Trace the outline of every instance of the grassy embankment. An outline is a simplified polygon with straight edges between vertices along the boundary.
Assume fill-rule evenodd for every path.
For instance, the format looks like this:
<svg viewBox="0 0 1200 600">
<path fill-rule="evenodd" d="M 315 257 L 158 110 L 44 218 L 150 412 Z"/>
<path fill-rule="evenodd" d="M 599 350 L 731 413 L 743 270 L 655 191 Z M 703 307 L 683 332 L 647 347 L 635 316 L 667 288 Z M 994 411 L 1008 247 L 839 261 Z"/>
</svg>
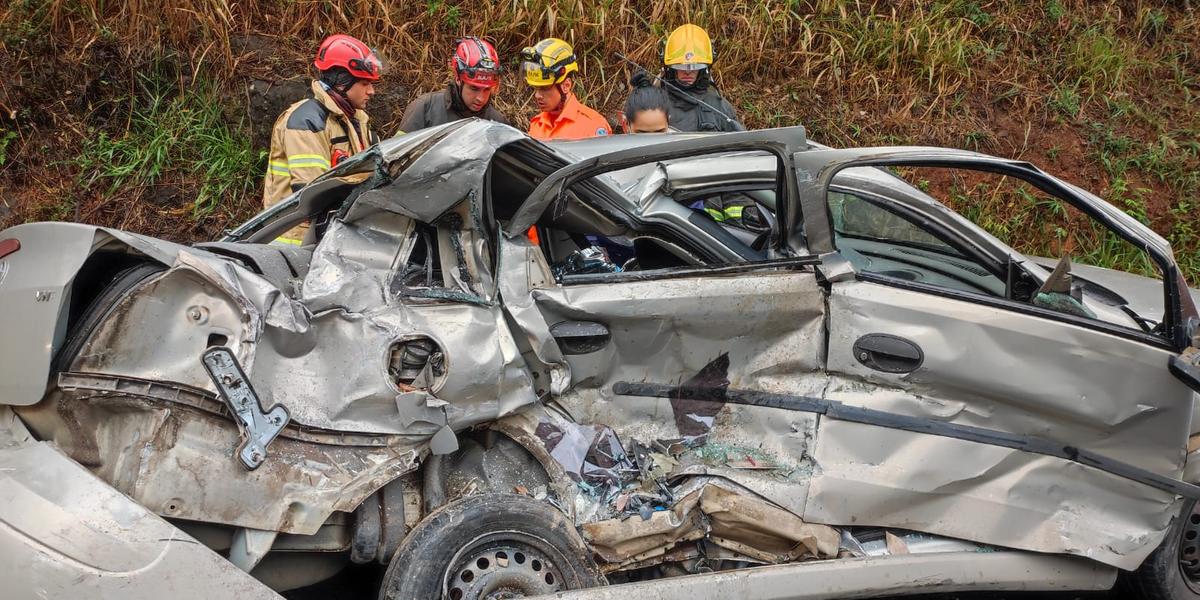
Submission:
<svg viewBox="0 0 1200 600">
<path fill-rule="evenodd" d="M 490 34 L 504 57 L 548 34 L 574 42 L 583 62 L 583 96 L 610 115 L 624 98 L 624 69 L 613 55 L 616 50 L 653 64 L 659 38 L 686 19 L 707 27 L 718 41 L 718 80 L 751 128 L 805 123 L 812 138 L 831 145 L 928 144 L 968 148 L 1031 161 L 1117 204 L 1170 239 L 1192 283 L 1200 280 L 1200 109 L 1200 14 L 1181 3 L 1062 0 L 1019 2 L 945 0 L 940 2 L 823 0 L 753 3 L 742 0 L 566 3 L 532 0 L 480 5 L 433 0 L 408 4 L 362 0 L 266 2 L 191 1 L 13 0 L 0 10 L 0 164 L 0 227 L 32 219 L 71 219 L 122 227 L 180 240 L 204 239 L 256 211 L 269 123 L 286 101 L 271 95 L 278 85 L 307 76 L 306 63 L 317 41 L 332 31 L 350 32 L 377 47 L 388 64 L 387 84 L 371 109 L 380 132 L 390 134 L 410 96 L 445 82 L 445 51 L 455 36 L 469 32 Z M 1009 195 L 985 206 L 957 206 L 1024 250 L 1052 256 L 1065 249 L 1095 247 L 1088 261 L 1118 267 L 1127 256 L 1086 240 L 1092 231 L 1053 219 L 1058 207 Z M 506 77 L 498 105 L 519 120 L 533 111 L 517 77 Z"/>
</svg>

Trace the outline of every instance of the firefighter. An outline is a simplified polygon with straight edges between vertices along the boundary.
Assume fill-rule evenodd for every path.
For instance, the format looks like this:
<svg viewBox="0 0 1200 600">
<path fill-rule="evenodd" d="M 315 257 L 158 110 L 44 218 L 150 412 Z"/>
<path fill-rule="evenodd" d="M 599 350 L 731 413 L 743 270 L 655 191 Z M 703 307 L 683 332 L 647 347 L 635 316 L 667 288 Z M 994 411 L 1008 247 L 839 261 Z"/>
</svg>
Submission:
<svg viewBox="0 0 1200 600">
<path fill-rule="evenodd" d="M 492 97 L 499 85 L 500 65 L 497 53 L 492 44 L 477 37 L 472 36 L 459 39 L 449 62 L 454 77 L 444 90 L 429 92 L 413 100 L 406 108 L 400 126 L 401 132 L 409 132 L 466 118 L 478 117 L 511 125 L 510 121 L 492 105 Z"/>
<path fill-rule="evenodd" d="M 744 131 L 745 127 L 739 122 L 733 106 L 721 95 L 712 78 L 711 69 L 714 58 L 713 46 L 707 33 L 701 28 L 692 24 L 686 24 L 674 30 L 667 39 L 663 53 L 663 77 L 670 85 L 664 85 L 671 97 L 669 120 L 672 127 L 680 131 Z"/>
<path fill-rule="evenodd" d="M 530 120 L 529 134 L 536 139 L 579 139 L 598 136 L 605 136 L 611 133 L 606 119 L 596 111 L 582 104 L 573 93 L 574 74 L 578 72 L 578 63 L 572 48 L 567 42 L 556 38 L 548 38 L 522 50 L 521 55 L 526 83 L 533 88 L 534 99 L 541 112 Z"/>
<path fill-rule="evenodd" d="M 368 117 L 364 110 L 375 91 L 374 84 L 379 81 L 383 65 L 373 50 L 362 42 L 350 36 L 339 34 L 326 38 L 320 45 L 314 63 L 320 77 L 312 82 L 312 97 L 292 104 L 276 121 L 272 131 L 268 170 L 265 181 L 263 199 L 264 207 L 272 206 L 306 185 L 311 180 L 350 156 L 363 150 L 376 141 L 368 129 Z M 306 227 L 297 227 L 275 241 L 297 245 L 301 243 Z"/>
</svg>

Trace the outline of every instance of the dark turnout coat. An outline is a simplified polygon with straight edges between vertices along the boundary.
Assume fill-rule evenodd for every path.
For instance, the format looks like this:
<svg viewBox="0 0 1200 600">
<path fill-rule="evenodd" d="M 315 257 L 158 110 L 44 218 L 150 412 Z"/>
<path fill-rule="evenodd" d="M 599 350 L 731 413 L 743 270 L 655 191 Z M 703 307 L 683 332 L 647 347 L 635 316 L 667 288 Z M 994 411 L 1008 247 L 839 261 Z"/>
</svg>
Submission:
<svg viewBox="0 0 1200 600">
<path fill-rule="evenodd" d="M 457 91 L 454 85 L 450 84 L 445 89 L 426 93 L 415 99 L 406 107 L 398 133 L 410 132 L 467 118 L 476 117 L 511 125 L 510 121 L 490 103 L 479 113 L 472 112 L 459 100 Z"/>
<path fill-rule="evenodd" d="M 714 85 L 709 84 L 702 91 L 697 89 L 689 90 L 667 88 L 671 100 L 668 115 L 670 126 L 678 131 L 691 132 L 721 132 L 744 131 L 745 127 L 738 121 L 735 109 L 719 92 Z M 698 99 L 719 110 L 724 116 L 697 101 Z M 725 116 L 731 117 L 732 121 L 728 121 Z"/>
</svg>

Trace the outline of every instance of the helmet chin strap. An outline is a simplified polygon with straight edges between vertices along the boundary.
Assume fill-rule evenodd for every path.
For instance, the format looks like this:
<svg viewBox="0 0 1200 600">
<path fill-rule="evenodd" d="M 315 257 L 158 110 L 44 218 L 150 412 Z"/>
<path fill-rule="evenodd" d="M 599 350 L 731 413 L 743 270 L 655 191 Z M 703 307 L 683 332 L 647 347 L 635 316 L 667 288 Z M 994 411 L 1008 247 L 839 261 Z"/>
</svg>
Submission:
<svg viewBox="0 0 1200 600">
<path fill-rule="evenodd" d="M 452 84 L 453 88 L 451 102 L 453 109 L 460 112 L 474 113 L 466 103 L 462 95 L 463 88 L 464 84 L 460 77 L 456 76 Z"/>
<path fill-rule="evenodd" d="M 554 110 L 550 112 L 556 115 L 561 114 L 562 110 L 564 109 L 566 100 L 567 92 L 563 90 L 561 82 L 554 84 L 555 88 L 560 94 L 560 101 Z"/>
</svg>

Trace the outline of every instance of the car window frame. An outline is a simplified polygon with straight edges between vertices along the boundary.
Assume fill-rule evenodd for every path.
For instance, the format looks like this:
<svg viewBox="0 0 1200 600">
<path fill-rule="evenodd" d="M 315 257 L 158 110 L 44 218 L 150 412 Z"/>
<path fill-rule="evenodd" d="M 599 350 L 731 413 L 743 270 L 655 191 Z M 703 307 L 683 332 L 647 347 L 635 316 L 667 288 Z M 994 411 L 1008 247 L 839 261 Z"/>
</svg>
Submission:
<svg viewBox="0 0 1200 600">
<path fill-rule="evenodd" d="M 1161 272 L 1164 301 L 1164 335 L 1152 334 L 1102 321 L 1073 315 L 1003 298 L 990 298 L 982 295 L 865 273 L 853 273 L 857 279 L 965 301 L 1066 322 L 1177 351 L 1184 351 L 1191 343 L 1190 329 L 1195 327 L 1196 309 L 1190 298 L 1182 299 L 1180 290 L 1187 290 L 1167 242 L 1148 238 L 1132 222 L 1130 217 L 1100 200 L 1089 198 L 1083 190 L 1048 174 L 1029 163 L 1002 159 L 972 152 L 937 148 L 870 148 L 841 150 L 816 150 L 796 155 L 798 178 L 801 183 L 800 198 L 804 217 L 801 222 L 810 245 L 820 252 L 838 253 L 833 242 L 832 216 L 829 211 L 827 194 L 837 173 L 854 167 L 930 167 L 966 169 L 1013 177 L 1071 205 L 1136 247 L 1144 249 Z"/>
<path fill-rule="evenodd" d="M 731 133 L 672 141 L 632 148 L 592 157 L 560 169 L 543 180 L 529 196 L 510 222 L 508 235 L 518 235 L 533 225 L 557 198 L 575 185 L 603 174 L 649 163 L 685 158 L 719 154 L 723 152 L 759 151 L 768 153 L 776 158 L 780 178 L 777 199 L 786 198 L 782 211 L 777 207 L 780 222 L 794 221 L 799 212 L 798 193 L 792 156 L 798 149 L 808 147 L 803 126 L 780 129 Z M 786 243 L 786 235 L 773 236 L 769 246 L 777 252 L 793 254 L 797 245 Z M 784 226 L 781 232 L 786 233 L 794 228 Z"/>
<path fill-rule="evenodd" d="M 961 254 L 958 258 L 979 266 L 1003 283 L 1005 292 L 1002 297 L 983 293 L 960 290 L 964 293 L 977 294 L 986 298 L 1000 298 L 1012 300 L 1012 269 L 1021 267 L 1011 262 L 1003 263 L 996 261 L 965 240 L 957 233 L 937 220 L 926 218 L 924 225 L 917 222 L 920 218 L 929 216 L 902 204 L 893 201 L 874 192 L 860 190 L 841 185 L 832 185 L 829 191 L 839 193 L 852 195 L 902 220 L 926 234 L 936 238 Z M 830 229 L 836 243 L 837 233 L 830 214 Z M 871 274 L 897 281 L 903 280 L 878 273 Z M 900 246 L 906 245 L 901 242 L 893 242 Z M 934 284 L 925 284 L 934 287 L 941 287 Z M 914 248 L 925 249 L 914 244 Z M 937 250 L 926 250 L 932 252 Z"/>
</svg>

